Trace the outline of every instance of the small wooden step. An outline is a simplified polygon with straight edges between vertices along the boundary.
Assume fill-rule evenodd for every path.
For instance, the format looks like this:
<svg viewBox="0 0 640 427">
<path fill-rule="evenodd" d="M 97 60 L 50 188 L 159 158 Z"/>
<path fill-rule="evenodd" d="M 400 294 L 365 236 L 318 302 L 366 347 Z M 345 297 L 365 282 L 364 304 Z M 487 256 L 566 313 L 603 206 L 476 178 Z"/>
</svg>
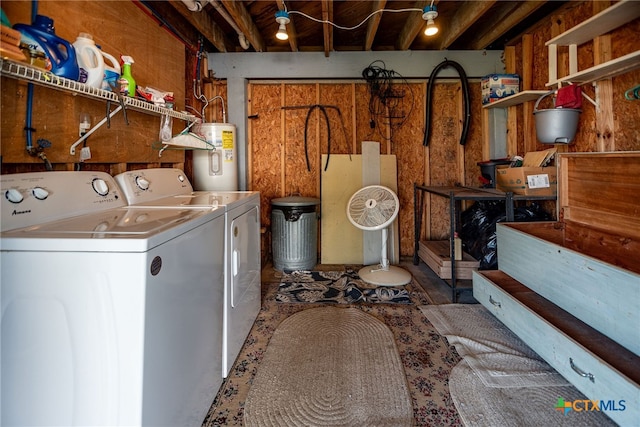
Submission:
<svg viewBox="0 0 640 427">
<path fill-rule="evenodd" d="M 441 279 L 452 279 L 451 271 L 450 244 L 449 240 L 438 241 L 431 240 L 427 241 L 420 241 L 418 255 Z M 472 272 L 478 269 L 480 263 L 464 251 L 462 260 L 456 260 L 456 279 L 472 279 Z"/>
</svg>

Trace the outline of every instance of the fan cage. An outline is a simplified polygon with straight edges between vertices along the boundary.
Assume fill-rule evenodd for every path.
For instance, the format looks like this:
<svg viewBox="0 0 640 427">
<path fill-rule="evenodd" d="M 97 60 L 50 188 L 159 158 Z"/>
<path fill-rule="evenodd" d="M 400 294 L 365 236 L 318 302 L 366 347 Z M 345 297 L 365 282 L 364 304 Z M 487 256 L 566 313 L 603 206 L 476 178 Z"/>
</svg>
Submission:
<svg viewBox="0 0 640 427">
<path fill-rule="evenodd" d="M 352 195 L 347 205 L 347 215 L 351 223 L 355 226 L 363 230 L 372 231 L 384 229 L 394 221 L 399 211 L 399 201 L 397 195 L 392 190 L 387 187 L 379 185 L 373 185 L 362 188 Z"/>
</svg>

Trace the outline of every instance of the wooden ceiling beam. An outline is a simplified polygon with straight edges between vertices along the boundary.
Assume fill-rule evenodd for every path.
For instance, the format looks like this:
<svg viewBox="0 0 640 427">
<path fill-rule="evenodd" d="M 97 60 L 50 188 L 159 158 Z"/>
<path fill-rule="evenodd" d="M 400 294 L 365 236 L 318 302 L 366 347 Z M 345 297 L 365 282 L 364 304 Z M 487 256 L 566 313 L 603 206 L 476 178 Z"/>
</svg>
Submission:
<svg viewBox="0 0 640 427">
<path fill-rule="evenodd" d="M 225 35 L 221 29 L 212 18 L 211 16 L 203 11 L 201 12 L 193 12 L 188 9 L 181 0 L 169 0 L 169 4 L 183 17 L 208 41 L 221 52 L 227 52 L 226 41 Z"/>
<path fill-rule="evenodd" d="M 289 15 L 290 22 L 287 26 L 287 31 L 289 44 L 292 52 L 296 52 L 299 50 L 298 45 L 297 37 L 297 33 L 294 21 L 293 16 Z M 286 6 L 283 0 L 276 0 L 277 5 L 279 10 L 286 10 Z"/>
<path fill-rule="evenodd" d="M 408 50 L 411 45 L 421 30 L 425 23 L 421 13 L 416 12 L 409 15 L 405 24 L 401 31 L 396 43 L 396 50 Z M 432 2 L 428 0 L 420 0 L 415 3 L 414 7 L 417 8 L 422 9 Z"/>
<path fill-rule="evenodd" d="M 330 53 L 333 49 L 333 25 L 327 23 L 326 21 L 330 21 L 333 22 L 333 0 L 322 0 L 322 20 L 326 22 L 322 26 L 322 30 L 324 50 L 324 56 L 328 58 Z"/>
<path fill-rule="evenodd" d="M 471 44 L 469 49 L 476 50 L 484 49 L 489 45 L 502 36 L 546 3 L 546 1 L 518 1 L 513 9 L 505 12 L 503 16 L 496 16 L 495 25 L 488 27 L 486 31 L 478 36 Z"/>
<path fill-rule="evenodd" d="M 322 18 L 325 23 L 323 25 L 323 41 L 325 57 L 329 57 L 330 53 L 333 49 L 333 26 L 325 22 L 327 21 L 333 22 L 333 0 L 322 0 L 321 4 L 322 6 Z"/>
<path fill-rule="evenodd" d="M 372 48 L 373 42 L 379 26 L 382 16 L 383 12 L 379 12 L 372 16 L 369 21 L 367 26 L 367 30 L 365 39 L 364 50 L 369 52 Z M 372 3 L 372 13 L 385 8 L 387 0 L 377 0 Z"/>
<path fill-rule="evenodd" d="M 439 25 L 437 17 L 435 21 L 439 28 L 440 33 L 438 49 L 442 50 L 446 49 L 466 31 L 492 7 L 497 2 L 494 0 L 489 1 L 471 1 L 464 2 L 460 8 L 458 8 L 452 19 Z"/>
<path fill-rule="evenodd" d="M 258 52 L 262 52 L 266 51 L 265 43 L 260 33 L 251 16 L 244 5 L 241 1 L 227 0 L 219 0 L 225 8 L 237 26 L 245 36 L 247 40 L 254 48 Z"/>
</svg>

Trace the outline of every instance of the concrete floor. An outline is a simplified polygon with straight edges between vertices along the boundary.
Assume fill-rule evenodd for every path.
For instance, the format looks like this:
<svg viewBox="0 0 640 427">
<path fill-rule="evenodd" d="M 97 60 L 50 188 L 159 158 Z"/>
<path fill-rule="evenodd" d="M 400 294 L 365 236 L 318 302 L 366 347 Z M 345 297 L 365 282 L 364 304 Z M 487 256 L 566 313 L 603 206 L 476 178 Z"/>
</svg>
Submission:
<svg viewBox="0 0 640 427">
<path fill-rule="evenodd" d="M 401 259 L 400 266 L 408 270 L 428 294 L 433 304 L 447 304 L 452 303 L 452 289 L 449 282 L 442 279 L 435 274 L 424 262 L 420 260 L 418 265 L 414 265 L 411 258 Z M 472 280 L 456 280 L 457 291 L 464 290 L 458 294 L 458 299 L 457 303 L 479 303 L 473 298 L 472 291 Z"/>
</svg>

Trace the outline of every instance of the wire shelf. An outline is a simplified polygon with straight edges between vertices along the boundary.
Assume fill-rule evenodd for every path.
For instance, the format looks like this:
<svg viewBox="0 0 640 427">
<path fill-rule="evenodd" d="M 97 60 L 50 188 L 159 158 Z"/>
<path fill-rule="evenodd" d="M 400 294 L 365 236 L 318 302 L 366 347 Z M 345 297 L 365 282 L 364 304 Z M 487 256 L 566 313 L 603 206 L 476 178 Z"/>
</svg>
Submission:
<svg viewBox="0 0 640 427">
<path fill-rule="evenodd" d="M 58 76 L 48 71 L 20 63 L 4 59 L 0 59 L 2 75 L 30 82 L 39 85 L 80 95 L 90 98 L 114 102 L 119 103 L 119 96 L 113 92 L 89 86 L 79 82 Z M 130 108 L 142 112 L 161 115 L 167 115 L 179 119 L 191 122 L 196 122 L 201 119 L 192 114 L 179 112 L 152 104 L 138 99 L 127 97 L 123 97 L 124 104 L 125 108 Z"/>
</svg>

